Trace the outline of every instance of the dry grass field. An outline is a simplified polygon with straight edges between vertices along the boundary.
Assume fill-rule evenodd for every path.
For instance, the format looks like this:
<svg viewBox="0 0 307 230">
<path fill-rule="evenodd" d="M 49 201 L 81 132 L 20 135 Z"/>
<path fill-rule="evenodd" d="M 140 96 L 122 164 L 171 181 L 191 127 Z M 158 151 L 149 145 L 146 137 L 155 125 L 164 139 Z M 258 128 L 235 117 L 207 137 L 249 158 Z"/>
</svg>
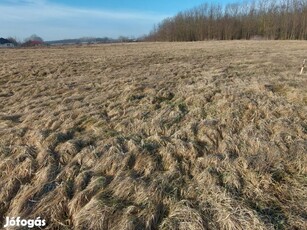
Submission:
<svg viewBox="0 0 307 230">
<path fill-rule="evenodd" d="M 302 60 L 307 57 L 307 43 L 298 41 L 212 41 L 188 43 L 146 43 L 27 49 L 0 49 L 0 226 L 4 225 L 5 217 L 35 218 L 39 216 L 47 221 L 48 225 L 45 229 L 222 229 L 307 229 L 307 70 L 299 76 Z"/>
</svg>

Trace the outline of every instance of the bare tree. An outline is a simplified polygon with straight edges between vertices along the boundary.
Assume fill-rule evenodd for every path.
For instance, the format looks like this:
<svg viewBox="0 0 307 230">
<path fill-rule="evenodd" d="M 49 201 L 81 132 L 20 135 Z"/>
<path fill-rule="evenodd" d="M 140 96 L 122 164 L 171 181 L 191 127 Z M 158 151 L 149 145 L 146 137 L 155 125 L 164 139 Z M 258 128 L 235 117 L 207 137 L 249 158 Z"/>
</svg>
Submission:
<svg viewBox="0 0 307 230">
<path fill-rule="evenodd" d="M 307 39 L 307 0 L 254 0 L 247 3 L 237 4 L 229 4 L 224 7 L 214 4 L 203 4 L 190 10 L 178 13 L 176 16 L 164 20 L 153 30 L 147 38 L 149 40 L 174 41 L 189 41 L 215 39 L 223 40 L 236 39 L 249 39 L 254 36 L 262 36 L 269 39 Z"/>
<path fill-rule="evenodd" d="M 16 46 L 20 45 L 19 44 L 19 43 L 16 38 L 10 37 L 8 37 L 7 40 L 8 40 L 13 44 Z"/>
<path fill-rule="evenodd" d="M 25 39 L 25 42 L 32 41 L 44 42 L 42 38 L 39 36 L 35 34 L 34 34 L 29 37 Z"/>
</svg>

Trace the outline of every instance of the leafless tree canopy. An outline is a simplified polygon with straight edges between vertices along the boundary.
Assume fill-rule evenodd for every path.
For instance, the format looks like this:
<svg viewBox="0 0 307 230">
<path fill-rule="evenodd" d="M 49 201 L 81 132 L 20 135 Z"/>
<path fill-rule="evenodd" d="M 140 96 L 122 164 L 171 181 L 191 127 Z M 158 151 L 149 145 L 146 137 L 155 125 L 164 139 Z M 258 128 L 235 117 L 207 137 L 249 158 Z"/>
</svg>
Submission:
<svg viewBox="0 0 307 230">
<path fill-rule="evenodd" d="M 37 35 L 35 34 L 32 35 L 28 38 L 25 39 L 25 42 L 34 41 L 43 42 L 43 39 Z"/>
<path fill-rule="evenodd" d="M 164 20 L 154 28 L 147 38 L 148 40 L 159 41 L 187 41 L 210 40 L 214 39 L 221 40 L 248 39 L 258 38 L 267 39 L 276 39 L 280 40 L 289 39 L 307 39 L 307 0 L 256 0 L 248 3 L 234 4 L 229 4 L 225 7 L 217 4 L 204 4 L 190 10 L 178 13 L 176 16 Z"/>
</svg>

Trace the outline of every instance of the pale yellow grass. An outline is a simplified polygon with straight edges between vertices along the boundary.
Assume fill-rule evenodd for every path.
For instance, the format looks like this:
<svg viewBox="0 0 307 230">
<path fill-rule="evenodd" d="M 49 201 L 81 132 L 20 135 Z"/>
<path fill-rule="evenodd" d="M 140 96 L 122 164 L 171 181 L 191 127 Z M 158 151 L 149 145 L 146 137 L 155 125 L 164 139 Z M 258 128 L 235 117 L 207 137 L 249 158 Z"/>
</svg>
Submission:
<svg viewBox="0 0 307 230">
<path fill-rule="evenodd" d="M 290 41 L 243 41 L 215 42 L 187 43 L 151 43 L 52 48 L 0 50 L 0 225 L 4 224 L 4 217 L 35 218 L 39 216 L 47 220 L 47 229 L 282 229 L 307 229 L 307 73 L 299 74 L 302 61 L 306 58 L 307 43 Z"/>
</svg>

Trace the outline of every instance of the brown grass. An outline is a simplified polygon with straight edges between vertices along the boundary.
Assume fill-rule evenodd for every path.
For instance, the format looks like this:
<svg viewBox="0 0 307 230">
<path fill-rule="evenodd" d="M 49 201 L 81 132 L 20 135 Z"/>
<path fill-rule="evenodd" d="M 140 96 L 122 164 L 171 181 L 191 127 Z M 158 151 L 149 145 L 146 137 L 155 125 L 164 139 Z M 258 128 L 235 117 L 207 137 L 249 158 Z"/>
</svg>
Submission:
<svg viewBox="0 0 307 230">
<path fill-rule="evenodd" d="M 47 229 L 247 229 L 307 229 L 307 74 L 299 74 L 302 60 L 306 57 L 307 44 L 303 42 L 281 41 L 233 41 L 228 42 L 159 43 L 30 49 L 1 50 L 0 85 L 0 226 L 6 216 L 20 216 L 24 218 L 40 217 L 47 220 Z"/>
</svg>

